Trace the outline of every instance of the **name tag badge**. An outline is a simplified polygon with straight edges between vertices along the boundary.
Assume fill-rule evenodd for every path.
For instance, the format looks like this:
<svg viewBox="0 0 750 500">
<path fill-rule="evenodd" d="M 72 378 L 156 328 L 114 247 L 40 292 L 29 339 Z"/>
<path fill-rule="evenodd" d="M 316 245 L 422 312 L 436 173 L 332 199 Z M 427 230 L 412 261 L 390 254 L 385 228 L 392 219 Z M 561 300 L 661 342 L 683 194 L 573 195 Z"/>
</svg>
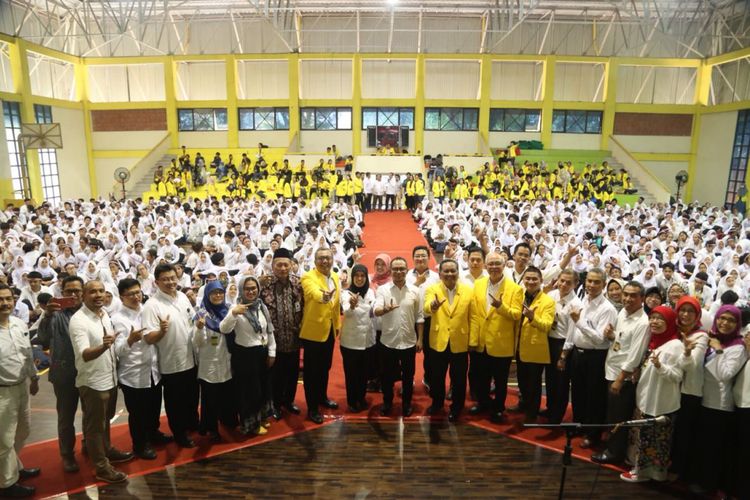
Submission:
<svg viewBox="0 0 750 500">
<path fill-rule="evenodd" d="M 210 342 L 212 346 L 218 346 L 219 344 L 219 339 L 218 335 L 212 335 L 210 338 Z"/>
<path fill-rule="evenodd" d="M 294 308 L 295 312 L 300 312 L 301 308 L 300 302 L 295 302 Z"/>
<path fill-rule="evenodd" d="M 621 348 L 619 341 L 617 341 L 613 344 L 612 348 L 614 352 L 618 352 Z"/>
</svg>

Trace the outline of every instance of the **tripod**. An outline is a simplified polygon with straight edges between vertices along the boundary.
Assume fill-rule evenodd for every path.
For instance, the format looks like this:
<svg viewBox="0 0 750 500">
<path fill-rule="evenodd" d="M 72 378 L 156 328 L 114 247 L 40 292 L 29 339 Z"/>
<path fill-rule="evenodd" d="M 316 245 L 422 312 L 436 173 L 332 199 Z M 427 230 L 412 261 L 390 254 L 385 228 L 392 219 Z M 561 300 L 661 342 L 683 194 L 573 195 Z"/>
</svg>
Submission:
<svg viewBox="0 0 750 500">
<path fill-rule="evenodd" d="M 563 499 L 568 466 L 572 465 L 572 439 L 578 431 L 583 429 L 604 428 L 616 427 L 620 428 L 639 427 L 650 425 L 656 425 L 660 421 L 654 417 L 649 419 L 627 421 L 616 424 L 593 424 L 571 423 L 549 424 L 524 424 L 524 427 L 533 428 L 563 429 L 566 433 L 566 443 L 563 451 L 560 484 L 558 495 L 559 500 Z"/>
</svg>

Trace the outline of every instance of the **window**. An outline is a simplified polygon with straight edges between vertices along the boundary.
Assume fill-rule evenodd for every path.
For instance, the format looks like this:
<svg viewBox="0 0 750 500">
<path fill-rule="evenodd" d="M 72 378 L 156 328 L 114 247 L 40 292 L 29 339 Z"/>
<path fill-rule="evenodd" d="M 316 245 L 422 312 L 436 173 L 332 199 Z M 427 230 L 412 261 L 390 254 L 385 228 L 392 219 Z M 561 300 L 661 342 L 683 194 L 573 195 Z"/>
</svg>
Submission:
<svg viewBox="0 0 750 500">
<path fill-rule="evenodd" d="M 212 109 L 209 108 L 205 109 L 178 109 L 178 125 L 180 131 L 220 131 L 228 129 L 227 122 L 227 112 L 226 108 L 220 108 Z"/>
<path fill-rule="evenodd" d="M 565 110 L 554 110 L 552 121 L 552 133 L 601 134 L 602 111 Z"/>
<path fill-rule="evenodd" d="M 351 108 L 316 108 L 308 107 L 306 108 L 301 108 L 300 114 L 301 130 L 351 130 L 352 113 Z"/>
<path fill-rule="evenodd" d="M 275 108 L 270 107 L 266 108 L 239 108 L 239 130 L 289 130 L 289 112 L 288 108 Z"/>
<path fill-rule="evenodd" d="M 491 109 L 490 114 L 490 131 L 521 132 L 540 132 L 540 124 L 541 110 L 511 109 Z"/>
<path fill-rule="evenodd" d="M 362 109 L 362 130 L 366 130 L 370 126 L 403 126 L 413 130 L 414 126 L 414 108 L 382 108 L 366 107 Z"/>
<path fill-rule="evenodd" d="M 479 112 L 478 108 L 425 108 L 425 130 L 458 131 L 469 131 L 478 129 L 478 116 Z"/>
<path fill-rule="evenodd" d="M 20 103 L 9 101 L 3 101 L 2 105 L 7 146 L 9 154 L 9 159 L 13 192 L 15 198 L 21 199 L 31 197 L 27 167 L 24 160 L 22 161 L 18 138 L 21 132 L 21 126 Z"/>
<path fill-rule="evenodd" d="M 59 171 L 57 157 L 55 149 L 48 148 L 48 149 L 38 149 L 43 194 L 44 200 L 57 202 L 61 201 Z M 53 123 L 51 106 L 34 104 L 34 110 L 37 123 Z"/>
<path fill-rule="evenodd" d="M 730 167 L 725 199 L 725 208 L 732 208 L 741 198 L 746 191 L 745 182 L 750 154 L 750 110 L 739 111 L 736 129 L 733 152 Z"/>
</svg>

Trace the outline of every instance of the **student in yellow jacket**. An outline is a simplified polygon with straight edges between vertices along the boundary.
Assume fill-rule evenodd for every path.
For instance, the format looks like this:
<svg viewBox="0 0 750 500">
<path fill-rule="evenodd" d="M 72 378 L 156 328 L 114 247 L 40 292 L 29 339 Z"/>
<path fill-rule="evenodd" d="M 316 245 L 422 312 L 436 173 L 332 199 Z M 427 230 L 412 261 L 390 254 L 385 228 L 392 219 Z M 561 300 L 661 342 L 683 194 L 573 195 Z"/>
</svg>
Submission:
<svg viewBox="0 0 750 500">
<path fill-rule="evenodd" d="M 523 277 L 523 283 L 525 289 L 521 323 L 517 350 L 519 390 L 523 396 L 523 409 L 525 413 L 527 422 L 535 422 L 538 414 L 541 400 L 543 370 L 550 362 L 548 335 L 554 321 L 556 306 L 555 301 L 541 290 L 542 282 L 542 271 L 530 265 L 525 271 Z"/>
<path fill-rule="evenodd" d="M 431 349 L 430 384 L 430 395 L 433 403 L 428 410 L 428 414 L 432 415 L 442 411 L 445 397 L 445 377 L 449 367 L 453 394 L 448 419 L 452 422 L 457 420 L 464 406 L 466 390 L 468 363 L 468 349 L 470 332 L 472 301 L 472 288 L 468 285 L 458 282 L 458 263 L 452 259 L 445 259 L 440 263 L 439 270 L 440 282 L 432 285 L 425 291 L 424 314 L 431 317 L 429 339 Z"/>
<path fill-rule="evenodd" d="M 319 248 L 315 253 L 315 267 L 302 276 L 301 281 L 304 297 L 303 315 L 300 336 L 304 350 L 304 387 L 309 419 L 318 424 L 322 423 L 323 419 L 319 409 L 321 405 L 334 410 L 339 406 L 327 396 L 328 379 L 331 366 L 335 339 L 339 335 L 341 327 L 340 304 L 340 285 L 338 275 L 332 271 L 333 255 L 329 248 Z"/>
<path fill-rule="evenodd" d="M 523 301 L 523 289 L 512 280 L 504 278 L 505 259 L 500 254 L 491 253 L 486 256 L 485 262 L 489 275 L 475 281 L 473 292 L 470 345 L 479 354 L 474 358 L 477 362 L 477 390 L 478 404 L 470 410 L 472 414 L 489 412 L 493 423 L 501 420 L 504 412 L 509 371 L 515 351 L 517 326 L 521 316 Z M 494 401 L 490 397 L 490 386 L 493 378 L 495 382 L 496 394 Z"/>
</svg>

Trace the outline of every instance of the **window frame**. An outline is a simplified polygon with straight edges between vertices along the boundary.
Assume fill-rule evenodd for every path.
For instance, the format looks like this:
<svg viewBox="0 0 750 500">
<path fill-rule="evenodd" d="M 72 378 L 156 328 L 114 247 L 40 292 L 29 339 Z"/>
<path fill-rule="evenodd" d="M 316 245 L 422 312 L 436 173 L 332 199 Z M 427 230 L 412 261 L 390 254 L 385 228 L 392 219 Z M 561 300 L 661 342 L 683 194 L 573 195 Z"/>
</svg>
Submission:
<svg viewBox="0 0 750 500">
<path fill-rule="evenodd" d="M 300 108 L 300 130 L 311 131 L 339 131 L 352 130 L 352 107 L 340 106 L 307 106 Z M 336 121 L 333 128 L 321 128 L 321 123 L 318 117 L 318 113 L 324 110 L 329 113 L 333 112 L 335 116 Z M 303 113 L 310 112 L 311 110 L 313 114 L 313 127 L 306 127 L 303 118 Z M 342 127 L 338 124 L 341 121 L 340 114 L 349 112 L 349 127 Z"/>
<path fill-rule="evenodd" d="M 238 108 L 238 129 L 241 131 L 289 131 L 289 107 L 260 107 L 242 107 Z M 261 110 L 266 110 L 273 114 L 273 128 L 257 128 L 256 114 Z M 242 120 L 243 114 L 249 112 L 251 115 L 253 120 L 253 124 L 252 128 L 242 127 Z M 279 113 L 286 113 L 287 120 L 285 127 L 278 127 L 279 119 Z"/>
<path fill-rule="evenodd" d="M 411 107 L 397 106 L 383 106 L 377 107 L 371 106 L 361 107 L 361 130 L 366 131 L 369 126 L 382 127 L 392 126 L 403 127 L 409 127 L 410 131 L 414 130 L 414 120 L 415 108 Z M 379 119 L 381 110 L 393 110 L 398 116 L 398 125 L 388 125 L 379 123 Z M 365 117 L 365 113 L 372 113 L 375 112 L 375 124 L 367 123 Z M 411 121 L 407 123 L 404 118 L 407 113 L 411 113 Z"/>
<path fill-rule="evenodd" d="M 426 107 L 424 111 L 424 131 L 478 131 L 479 123 L 479 108 L 475 107 Z M 437 118 L 438 128 L 428 127 L 427 115 L 437 112 Z M 445 127 L 452 123 L 457 125 L 456 120 L 450 117 L 457 118 L 456 115 L 451 115 L 460 110 L 461 114 L 461 123 L 460 127 L 454 129 Z M 470 112 L 475 114 L 473 123 L 466 124 L 470 117 L 466 117 Z M 444 114 L 449 116 L 443 117 Z"/>
<path fill-rule="evenodd" d="M 221 132 L 228 131 L 228 121 L 227 108 L 178 108 L 178 132 L 204 132 L 219 131 Z M 211 128 L 197 128 L 196 121 L 196 111 L 204 115 L 210 111 L 211 113 Z M 191 125 L 189 128 L 183 127 L 181 119 L 183 114 L 185 115 L 189 114 L 191 118 Z M 219 119 L 220 115 L 224 117 L 224 126 L 219 125 L 220 120 Z"/>
<path fill-rule="evenodd" d="M 528 108 L 490 108 L 489 129 L 490 132 L 508 132 L 515 133 L 526 132 L 537 133 L 541 131 L 541 109 Z M 508 112 L 523 113 L 523 117 L 522 130 L 508 130 L 506 119 Z M 497 120 L 497 115 L 500 115 L 500 128 L 493 128 L 493 122 Z M 533 116 L 536 116 L 536 126 L 529 126 Z"/>
<path fill-rule="evenodd" d="M 597 110 L 577 110 L 553 109 L 552 126 L 552 133 L 587 134 L 591 135 L 602 134 L 603 111 Z M 598 126 L 596 130 L 589 130 L 589 120 L 593 117 L 598 118 Z M 578 119 L 582 120 L 583 127 L 582 131 L 571 129 L 574 124 L 574 119 Z M 562 117 L 563 124 L 561 129 L 554 124 Z"/>
<path fill-rule="evenodd" d="M 731 209 L 739 201 L 742 196 L 740 193 L 741 188 L 746 186 L 745 178 L 746 180 L 747 171 L 750 166 L 750 110 L 740 110 L 738 115 L 733 144 L 732 152 L 726 186 L 724 208 Z M 746 191 L 745 196 L 749 196 Z"/>
</svg>

